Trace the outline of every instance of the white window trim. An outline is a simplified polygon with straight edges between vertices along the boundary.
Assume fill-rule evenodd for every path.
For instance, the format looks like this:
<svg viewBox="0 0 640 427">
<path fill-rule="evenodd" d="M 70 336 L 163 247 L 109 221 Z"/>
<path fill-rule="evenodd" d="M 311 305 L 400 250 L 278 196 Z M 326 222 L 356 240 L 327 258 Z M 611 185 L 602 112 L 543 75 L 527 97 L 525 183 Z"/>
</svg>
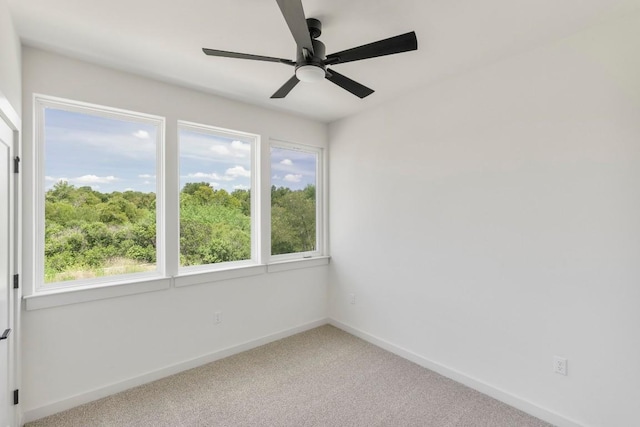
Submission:
<svg viewBox="0 0 640 427">
<path fill-rule="evenodd" d="M 156 278 L 143 280 L 139 278 L 134 281 L 122 281 L 106 283 L 107 284 L 80 287 L 70 288 L 60 288 L 35 294 L 24 296 L 26 311 L 34 310 L 92 301 L 156 291 L 165 290 L 171 288 L 171 278 Z"/>
<path fill-rule="evenodd" d="M 116 282 L 100 285 L 57 289 L 32 295 L 24 296 L 25 307 L 28 311 L 125 296 L 170 289 L 172 287 L 178 288 L 196 285 L 204 285 L 209 286 L 240 278 L 285 272 L 290 270 L 303 269 L 324 266 L 329 264 L 330 256 L 320 256 L 310 259 L 299 259 L 277 262 L 269 264 L 229 267 L 215 271 L 205 271 L 182 274 L 173 278 L 166 278 Z"/>
<path fill-rule="evenodd" d="M 94 286 L 117 285 L 126 282 L 134 282 L 138 280 L 156 280 L 166 277 L 166 248 L 164 232 L 165 216 L 164 202 L 165 198 L 164 186 L 165 118 L 148 114 L 39 94 L 34 94 L 33 100 L 34 110 L 34 118 L 33 122 L 35 147 L 34 154 L 33 180 L 34 184 L 34 203 L 33 246 L 33 273 L 34 281 L 31 291 L 32 295 L 43 294 L 62 289 L 89 289 Z M 44 127 L 44 114 L 45 108 L 52 108 L 86 114 L 91 114 L 106 118 L 142 122 L 156 126 L 158 130 L 156 144 L 156 271 L 152 272 L 131 274 L 44 284 L 44 243 L 45 218 L 44 151 L 45 136 Z"/>
<path fill-rule="evenodd" d="M 269 140 L 269 154 L 272 147 L 315 154 L 317 159 L 316 170 L 316 250 L 312 251 L 287 254 L 271 255 L 271 201 L 270 197 L 271 182 L 269 182 L 269 201 L 268 199 L 269 210 L 268 225 L 269 235 L 268 248 L 269 258 L 268 265 L 277 264 L 288 261 L 326 257 L 325 240 L 325 170 L 324 166 L 325 162 L 325 148 L 273 139 Z M 271 178 L 271 159 L 270 157 L 268 163 L 269 175 Z"/>
</svg>

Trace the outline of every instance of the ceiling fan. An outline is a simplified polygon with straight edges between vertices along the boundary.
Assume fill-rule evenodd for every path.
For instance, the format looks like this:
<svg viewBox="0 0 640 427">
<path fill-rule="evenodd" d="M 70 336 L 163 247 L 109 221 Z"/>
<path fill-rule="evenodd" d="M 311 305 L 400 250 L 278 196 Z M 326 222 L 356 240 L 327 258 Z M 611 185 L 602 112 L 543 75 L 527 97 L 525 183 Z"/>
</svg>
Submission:
<svg viewBox="0 0 640 427">
<path fill-rule="evenodd" d="M 364 98 L 375 91 L 327 67 L 343 63 L 389 55 L 413 50 L 417 50 L 417 40 L 415 32 L 411 32 L 331 54 L 325 56 L 325 45 L 317 39 L 321 34 L 321 22 L 313 18 L 306 19 L 301 0 L 276 0 L 297 45 L 297 57 L 295 61 L 280 58 L 203 48 L 203 52 L 208 55 L 213 56 L 255 60 L 281 63 L 295 67 L 295 74 L 274 93 L 270 98 L 284 98 L 300 81 L 309 82 L 316 82 L 325 78 L 330 81 L 360 98 Z"/>
</svg>

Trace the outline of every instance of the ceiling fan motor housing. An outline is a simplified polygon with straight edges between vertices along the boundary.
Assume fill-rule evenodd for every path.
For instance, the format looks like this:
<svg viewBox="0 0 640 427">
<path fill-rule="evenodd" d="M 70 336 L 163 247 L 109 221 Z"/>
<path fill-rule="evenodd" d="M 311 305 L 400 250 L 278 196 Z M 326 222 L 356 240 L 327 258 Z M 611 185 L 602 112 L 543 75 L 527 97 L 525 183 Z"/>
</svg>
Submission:
<svg viewBox="0 0 640 427">
<path fill-rule="evenodd" d="M 321 22 L 317 19 L 313 18 L 307 18 L 306 21 L 309 32 L 312 39 L 315 39 L 321 35 L 322 31 L 322 26 Z"/>
<path fill-rule="evenodd" d="M 312 56 L 305 57 L 306 49 L 298 49 L 297 56 L 296 67 L 296 71 L 301 67 L 306 67 L 311 66 L 316 67 L 320 69 L 326 74 L 326 67 L 324 63 L 325 57 L 325 45 L 318 40 L 314 39 L 312 41 L 314 52 Z"/>
</svg>

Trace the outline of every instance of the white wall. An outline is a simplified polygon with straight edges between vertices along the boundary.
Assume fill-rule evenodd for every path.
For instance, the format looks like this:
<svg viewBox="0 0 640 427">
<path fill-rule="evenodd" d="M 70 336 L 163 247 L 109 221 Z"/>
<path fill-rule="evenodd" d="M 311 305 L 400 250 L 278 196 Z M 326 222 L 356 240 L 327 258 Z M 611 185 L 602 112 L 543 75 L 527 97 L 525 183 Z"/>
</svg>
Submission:
<svg viewBox="0 0 640 427">
<path fill-rule="evenodd" d="M 407 95 L 377 109 L 330 125 L 330 197 L 331 251 L 329 312 L 332 319 L 431 366 L 443 365 L 441 370 L 561 425 L 612 426 L 640 425 L 640 142 L 640 15 L 635 14 L 468 74 L 454 77 Z M 552 356 L 568 357 L 569 377 L 552 374 Z M 356 293 L 356 305 L 349 304 L 348 294 Z"/>
<path fill-rule="evenodd" d="M 205 284 L 129 296 L 23 312 L 23 405 L 26 421 L 67 407 L 135 382 L 147 373 L 164 372 L 174 366 L 236 346 L 306 327 L 326 317 L 326 299 L 327 267 L 323 266 Z M 174 148 L 177 133 L 175 124 L 178 119 L 260 134 L 264 143 L 270 138 L 322 146 L 327 145 L 327 128 L 324 124 L 235 102 L 70 59 L 51 53 L 27 47 L 23 52 L 24 110 L 24 188 L 30 188 L 33 156 L 32 145 L 32 93 L 38 93 L 164 116 L 167 120 L 167 143 Z M 32 201 L 25 196 L 25 266 L 29 265 L 30 253 Z M 213 311 L 223 311 L 223 323 L 213 326 Z M 25 287 L 33 281 L 28 267 L 25 271 Z"/>
<path fill-rule="evenodd" d="M 15 31 L 9 12 L 6 0 L 0 0 L 0 97 L 4 96 L 8 101 L 16 112 L 20 115 L 22 106 L 21 79 L 20 41 Z"/>
</svg>

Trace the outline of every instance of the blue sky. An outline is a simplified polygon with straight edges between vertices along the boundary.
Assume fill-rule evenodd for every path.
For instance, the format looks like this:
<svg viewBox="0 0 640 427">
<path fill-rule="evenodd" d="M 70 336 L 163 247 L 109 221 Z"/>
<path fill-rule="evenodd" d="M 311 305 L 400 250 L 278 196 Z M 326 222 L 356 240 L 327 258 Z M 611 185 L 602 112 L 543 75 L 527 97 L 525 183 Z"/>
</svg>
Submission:
<svg viewBox="0 0 640 427">
<path fill-rule="evenodd" d="M 209 133 L 199 132 L 184 128 L 179 130 L 180 158 L 180 182 L 181 188 L 188 182 L 207 182 L 215 189 L 223 189 L 229 192 L 239 189 L 249 189 L 251 184 L 251 146 L 250 139 L 236 138 L 229 138 Z"/>
<path fill-rule="evenodd" d="M 272 185 L 279 187 L 287 187 L 296 190 L 305 188 L 309 184 L 316 185 L 316 154 L 307 152 L 276 147 L 271 147 L 271 177 Z"/>
<path fill-rule="evenodd" d="M 47 189 L 52 187 L 57 181 L 64 180 L 76 186 L 90 186 L 95 190 L 102 192 L 123 191 L 131 189 L 146 192 L 155 192 L 156 187 L 155 183 L 156 167 L 155 161 L 157 130 L 154 125 L 107 118 L 80 113 L 48 108 L 45 111 L 45 145 L 44 149 L 45 167 L 45 185 Z"/>
<path fill-rule="evenodd" d="M 157 128 L 152 124 L 108 118 L 87 114 L 47 108 L 45 112 L 45 185 L 48 190 L 59 180 L 64 180 L 76 186 L 90 186 L 95 190 L 106 193 L 131 190 L 155 193 Z M 251 148 L 250 139 L 239 136 L 234 138 L 182 128 L 180 132 L 180 184 L 181 188 L 188 182 L 208 182 L 216 189 L 224 189 L 230 192 L 236 189 L 249 189 L 251 180 Z M 316 171 L 316 154 L 278 148 L 271 148 L 272 185 L 288 187 L 295 190 L 315 183 Z"/>
</svg>

